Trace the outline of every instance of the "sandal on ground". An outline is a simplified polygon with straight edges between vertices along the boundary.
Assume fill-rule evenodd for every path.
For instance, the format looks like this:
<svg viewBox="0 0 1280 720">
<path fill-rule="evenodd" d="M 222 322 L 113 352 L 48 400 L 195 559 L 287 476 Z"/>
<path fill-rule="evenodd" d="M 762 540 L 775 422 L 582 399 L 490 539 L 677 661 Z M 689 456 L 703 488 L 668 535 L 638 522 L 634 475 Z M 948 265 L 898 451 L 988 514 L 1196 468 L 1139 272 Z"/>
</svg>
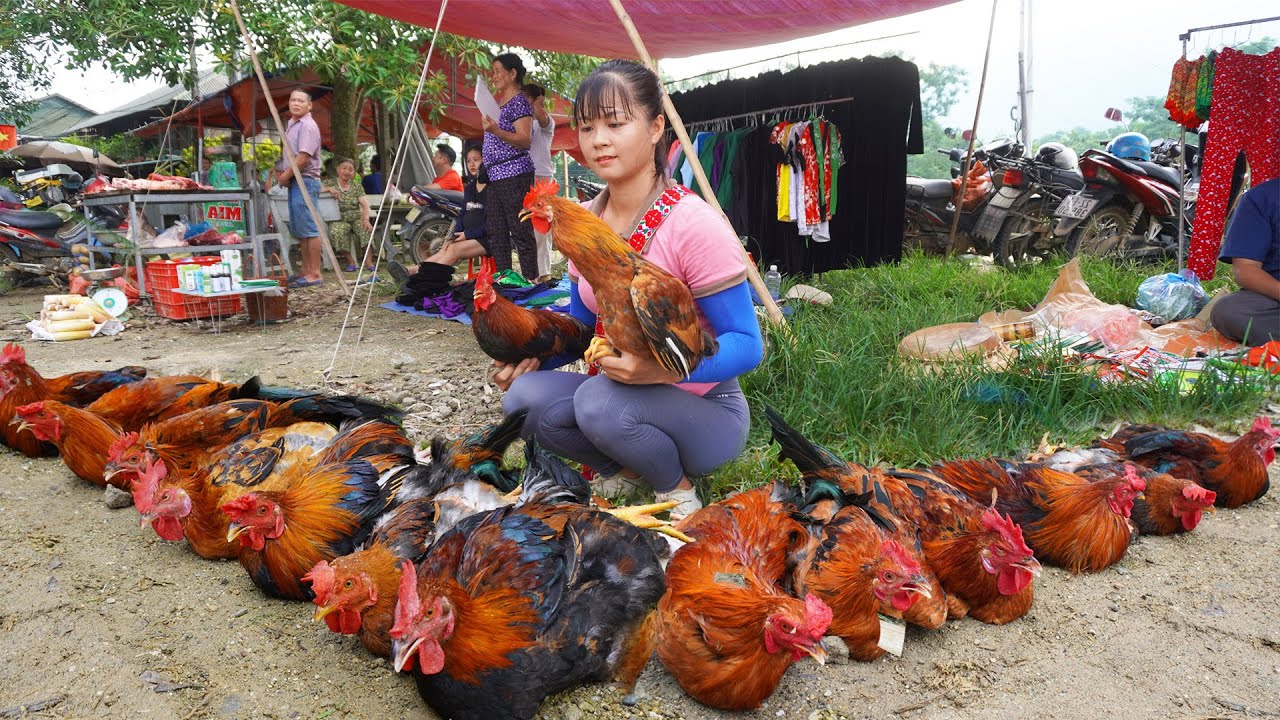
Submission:
<svg viewBox="0 0 1280 720">
<path fill-rule="evenodd" d="M 323 279 L 307 280 L 299 276 L 289 281 L 289 288 L 301 288 L 317 286 L 323 284 Z"/>
</svg>

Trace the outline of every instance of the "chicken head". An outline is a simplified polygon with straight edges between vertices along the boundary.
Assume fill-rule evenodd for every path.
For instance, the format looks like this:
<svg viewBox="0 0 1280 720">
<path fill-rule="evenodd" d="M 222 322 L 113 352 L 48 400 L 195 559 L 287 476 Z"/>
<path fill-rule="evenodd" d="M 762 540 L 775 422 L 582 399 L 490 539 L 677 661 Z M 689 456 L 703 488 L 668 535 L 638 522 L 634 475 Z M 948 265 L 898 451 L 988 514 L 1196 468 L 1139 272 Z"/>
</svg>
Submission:
<svg viewBox="0 0 1280 720">
<path fill-rule="evenodd" d="M 764 626 L 764 647 L 772 655 L 784 650 L 791 653 L 793 660 L 798 660 L 807 654 L 820 664 L 825 664 L 827 655 L 820 642 L 830 625 L 833 615 L 829 606 L 815 595 L 807 594 L 802 607 L 797 601 L 789 604 L 797 607 L 782 607 L 767 617 Z"/>
<path fill-rule="evenodd" d="M 1275 460 L 1277 439 L 1280 439 L 1280 429 L 1273 428 L 1269 417 L 1259 415 L 1254 422 L 1250 432 L 1260 433 L 1259 440 L 1256 447 L 1265 464 L 1269 465 Z"/>
<path fill-rule="evenodd" d="M 372 579 L 358 567 L 358 563 L 350 556 L 344 556 L 331 562 L 320 561 L 301 579 L 311 583 L 315 596 L 313 601 L 317 607 L 313 617 L 315 621 L 324 620 L 331 631 L 343 634 L 353 634 L 360 630 L 362 622 L 361 611 L 377 603 L 378 593 Z"/>
<path fill-rule="evenodd" d="M 141 524 L 145 526 L 150 524 L 159 537 L 167 541 L 183 540 L 184 532 L 180 519 L 191 513 L 192 503 L 185 490 L 167 483 L 167 467 L 163 462 L 148 457 L 133 483 L 132 490 L 135 506 L 141 514 Z"/>
<path fill-rule="evenodd" d="M 1141 477 L 1138 467 L 1131 463 L 1126 463 L 1124 476 L 1122 481 L 1116 482 L 1107 501 L 1108 505 L 1113 512 L 1126 518 L 1130 518 L 1135 499 L 1146 489 L 1146 481 Z"/>
<path fill-rule="evenodd" d="M 424 599 L 419 596 L 416 573 L 412 562 L 407 560 L 402 563 L 402 572 L 393 626 L 389 633 L 393 640 L 392 656 L 396 672 L 400 672 L 407 668 L 412 669 L 415 658 L 420 672 L 427 675 L 443 671 L 445 659 L 442 643 L 452 636 L 455 622 L 452 605 L 449 600 L 441 595 L 434 594 Z"/>
<path fill-rule="evenodd" d="M 30 430 L 40 441 L 55 442 L 60 440 L 63 424 L 60 417 L 42 401 L 33 403 L 16 408 L 16 417 L 12 422 L 19 423 L 19 431 Z"/>
<path fill-rule="evenodd" d="M 981 520 L 984 528 L 994 535 L 981 552 L 981 563 L 986 572 L 996 576 L 997 588 L 1002 595 L 1014 595 L 1027 586 L 1033 578 L 1040 575 L 1041 564 L 1034 558 L 1034 553 L 1025 543 L 1021 527 L 1007 516 L 1001 516 L 993 507 L 984 512 Z"/>
<path fill-rule="evenodd" d="M 235 498 L 221 505 L 220 510 L 231 520 L 226 537 L 228 542 L 239 538 L 242 545 L 256 551 L 262 551 L 265 547 L 265 540 L 279 538 L 285 530 L 285 523 L 283 510 L 277 502 L 263 493 L 250 492 Z"/>
<path fill-rule="evenodd" d="M 1174 496 L 1171 500 L 1171 510 L 1173 514 L 1180 517 L 1183 528 L 1189 531 L 1196 528 L 1205 510 L 1212 510 L 1217 494 L 1192 482 L 1182 488 L 1181 494 Z"/>
<path fill-rule="evenodd" d="M 879 601 L 888 603 L 897 611 L 907 611 L 919 597 L 931 598 L 927 581 L 917 560 L 910 555 L 900 543 L 892 539 L 881 542 L 881 555 L 875 567 L 875 574 L 872 584 L 872 592 Z"/>
</svg>

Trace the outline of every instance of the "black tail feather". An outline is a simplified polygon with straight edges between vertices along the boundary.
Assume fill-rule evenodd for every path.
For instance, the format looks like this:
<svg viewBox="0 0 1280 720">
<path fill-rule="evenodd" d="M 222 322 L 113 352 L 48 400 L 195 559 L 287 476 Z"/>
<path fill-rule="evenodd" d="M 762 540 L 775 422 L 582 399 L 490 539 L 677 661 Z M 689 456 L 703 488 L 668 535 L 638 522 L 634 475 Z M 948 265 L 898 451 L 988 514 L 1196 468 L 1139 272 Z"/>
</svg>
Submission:
<svg viewBox="0 0 1280 720">
<path fill-rule="evenodd" d="M 810 441 L 793 428 L 770 406 L 766 406 L 765 413 L 772 430 L 772 439 L 782 447 L 781 457 L 789 459 L 803 474 L 829 468 L 846 468 L 847 463 L 826 449 Z"/>
<path fill-rule="evenodd" d="M 590 485 L 583 475 L 570 467 L 558 457 L 543 449 L 534 440 L 528 440 L 526 447 L 526 467 L 523 479 L 523 486 L 519 504 L 541 503 L 546 504 L 574 504 L 585 505 L 590 502 Z"/>
</svg>

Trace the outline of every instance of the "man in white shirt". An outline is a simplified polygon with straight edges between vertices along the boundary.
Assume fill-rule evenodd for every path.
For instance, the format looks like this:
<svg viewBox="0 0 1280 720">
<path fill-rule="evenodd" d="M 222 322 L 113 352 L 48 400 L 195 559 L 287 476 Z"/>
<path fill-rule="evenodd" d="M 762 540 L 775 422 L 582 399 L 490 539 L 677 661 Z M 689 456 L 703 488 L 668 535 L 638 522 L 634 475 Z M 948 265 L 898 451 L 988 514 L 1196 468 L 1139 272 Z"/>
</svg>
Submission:
<svg viewBox="0 0 1280 720">
<path fill-rule="evenodd" d="M 553 180 L 554 170 L 551 157 L 551 144 L 555 129 L 555 121 L 546 109 L 544 99 L 545 91 L 541 86 L 531 83 L 523 86 L 523 91 L 530 99 L 534 115 L 534 122 L 531 128 L 531 139 L 529 151 L 534 167 L 536 181 Z M 533 281 L 538 282 L 550 279 L 551 253 L 552 249 L 551 234 L 541 233 L 535 230 L 539 277 Z"/>
</svg>

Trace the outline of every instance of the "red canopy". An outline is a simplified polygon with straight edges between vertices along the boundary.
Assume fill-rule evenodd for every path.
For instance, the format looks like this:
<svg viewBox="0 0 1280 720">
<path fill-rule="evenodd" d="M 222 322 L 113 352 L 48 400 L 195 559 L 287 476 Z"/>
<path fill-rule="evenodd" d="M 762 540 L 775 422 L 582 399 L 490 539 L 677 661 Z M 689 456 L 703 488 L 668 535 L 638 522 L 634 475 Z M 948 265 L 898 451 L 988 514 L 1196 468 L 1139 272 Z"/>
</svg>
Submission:
<svg viewBox="0 0 1280 720">
<path fill-rule="evenodd" d="M 231 129 L 250 136 L 271 125 L 267 103 L 256 77 L 248 77 L 168 117 L 135 130 L 133 134 L 145 136 L 161 134 L 169 124 Z M 466 140 L 479 139 L 483 136 L 481 117 L 474 101 L 474 82 L 467 79 L 468 68 L 455 61 L 432 58 L 432 70 L 443 69 L 450 87 L 440 106 L 441 116 L 433 122 L 430 118 L 432 106 L 423 103 L 421 115 L 429 136 L 434 137 L 443 132 Z M 308 69 L 297 73 L 275 75 L 268 78 L 272 102 L 286 118 L 288 96 L 294 89 L 324 87 L 318 77 Z M 558 125 L 552 146 L 553 152 L 566 150 L 578 155 L 577 137 L 568 122 L 573 107 L 570 100 L 555 95 L 551 112 Z M 330 120 L 331 94 L 318 95 L 313 105 L 312 113 L 321 131 L 323 145 L 331 147 Z M 374 142 L 375 134 L 371 105 L 366 105 L 362 113 L 357 133 L 359 142 Z"/>
<path fill-rule="evenodd" d="M 670 0 L 626 0 L 622 2 L 653 58 L 680 57 L 786 41 L 934 8 L 956 0 L 829 0 L 821 3 L 810 0 L 699 0 L 695 2 L 674 2 Z M 636 58 L 636 52 L 609 3 L 604 0 L 534 0 L 517 4 L 484 0 L 449 0 L 440 29 L 446 32 L 514 46 L 611 58 Z M 434 27 L 442 0 L 336 0 L 352 7 L 424 27 Z"/>
</svg>

